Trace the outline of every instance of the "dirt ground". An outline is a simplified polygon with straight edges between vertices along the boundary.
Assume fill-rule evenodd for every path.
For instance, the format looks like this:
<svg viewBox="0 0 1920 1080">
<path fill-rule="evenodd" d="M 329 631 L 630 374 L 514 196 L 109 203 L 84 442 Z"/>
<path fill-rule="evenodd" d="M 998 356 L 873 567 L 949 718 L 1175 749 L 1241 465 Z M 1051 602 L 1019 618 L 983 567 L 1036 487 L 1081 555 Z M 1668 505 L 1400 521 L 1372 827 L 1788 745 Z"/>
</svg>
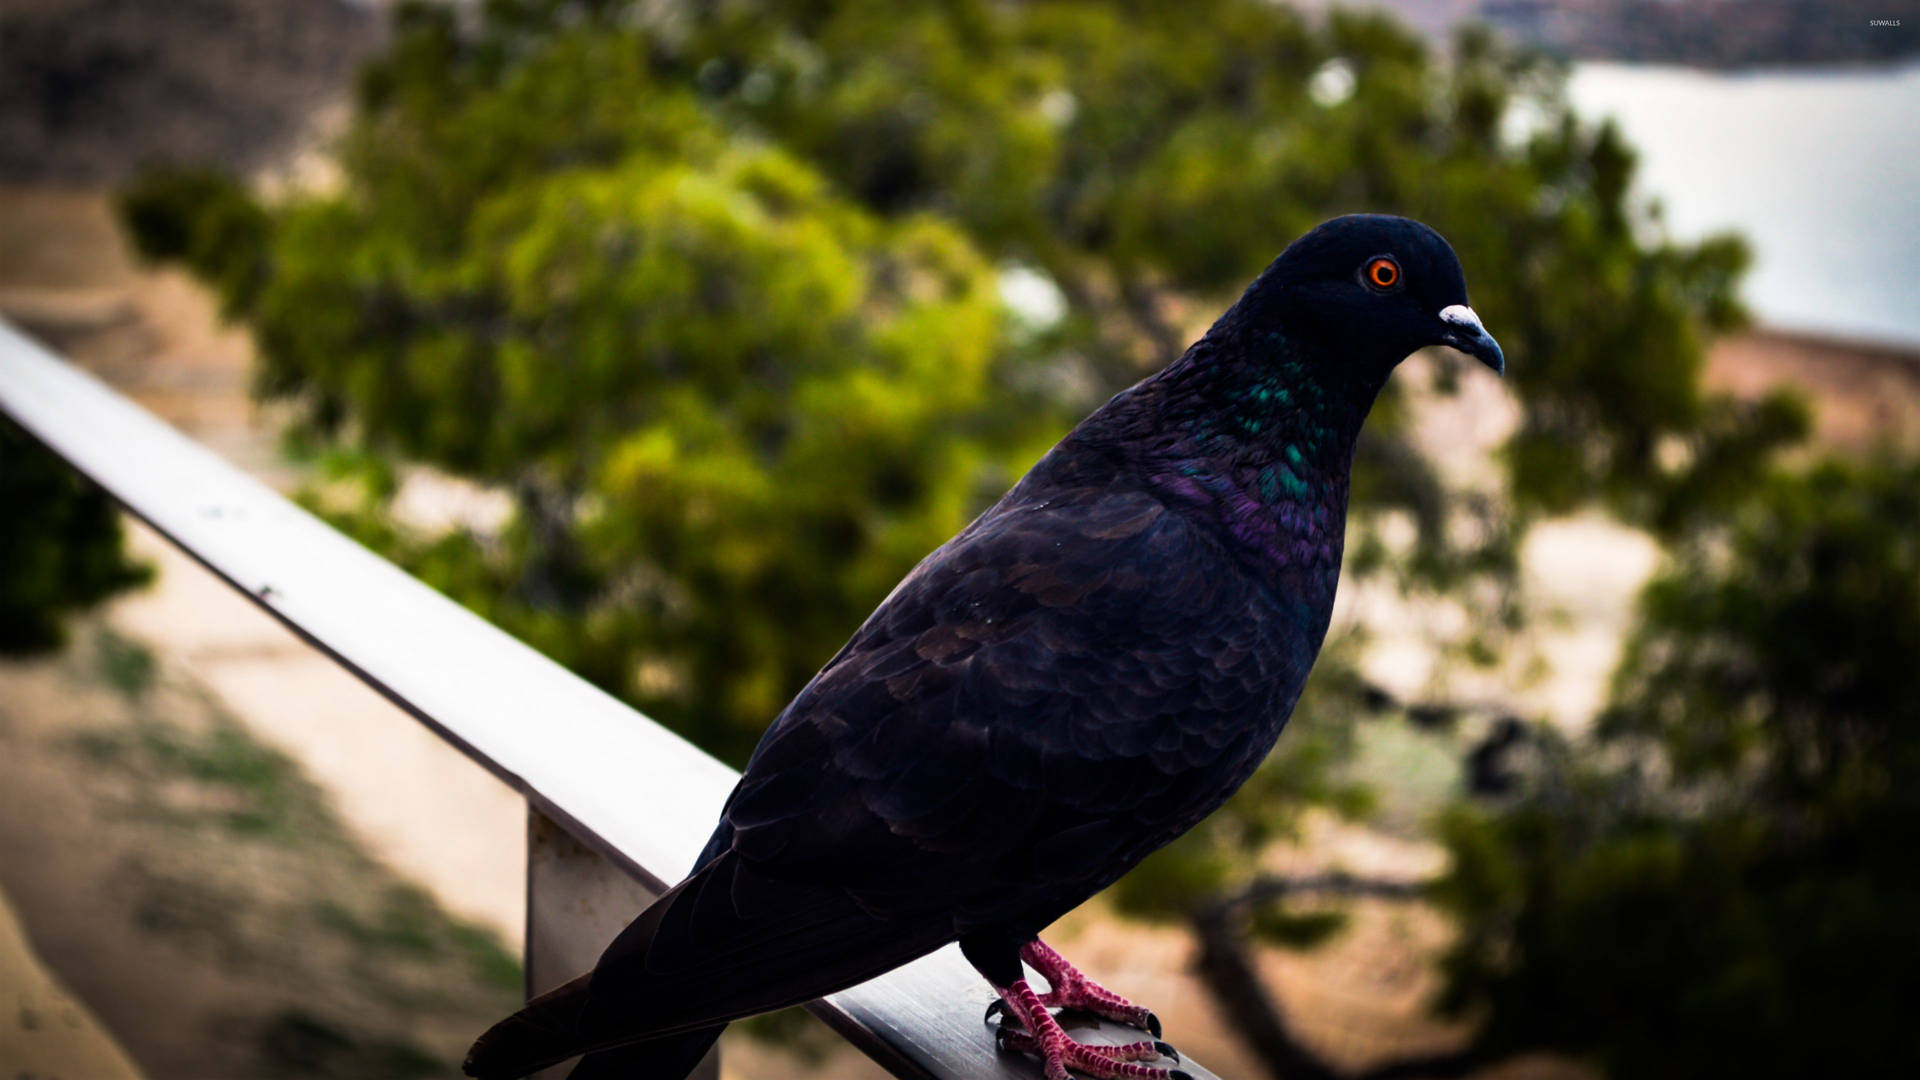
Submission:
<svg viewBox="0 0 1920 1080">
<path fill-rule="evenodd" d="M 152 643 L 218 696 L 257 736 L 299 760 L 331 794 L 347 822 L 384 859 L 406 870 L 457 913 L 488 926 L 507 940 L 516 940 L 523 919 L 524 805 L 516 795 L 306 645 L 152 532 L 136 524 L 129 530 L 132 549 L 159 569 L 154 586 L 115 605 L 110 616 L 123 633 Z M 253 474 L 287 490 L 297 479 L 277 448 L 275 419 L 253 406 L 246 391 L 251 352 L 244 333 L 221 326 L 209 298 L 182 274 L 144 271 L 131 262 L 103 197 L 55 189 L 0 189 L 0 247 L 15 257 L 0 261 L 0 312 L 69 358 L 100 375 L 153 412 Z M 371 762 L 359 748 L 381 748 Z"/>
<path fill-rule="evenodd" d="M 1815 401 L 1815 438 L 1819 443 L 1850 451 L 1866 451 L 1885 444 L 1909 451 L 1920 449 L 1920 350 L 1875 344 L 1838 342 L 1797 334 L 1759 330 L 1722 341 L 1709 353 L 1705 382 L 1750 400 L 1778 387 L 1794 388 Z"/>
<path fill-rule="evenodd" d="M 11 898 L 38 953 L 153 1078 L 402 1077 L 452 1076 L 471 1034 L 519 1000 L 520 964 L 489 930 L 446 915 L 427 893 L 366 852 L 295 762 L 252 739 L 193 678 L 95 617 L 81 623 L 68 650 L 48 659 L 0 663 L 0 888 Z"/>
<path fill-rule="evenodd" d="M 17 1077 L 80 1078 L 87 1080 L 140 1080 L 137 1067 L 81 1001 L 73 996 L 39 960 L 4 893 L 0 893 L 0 1073 Z"/>
</svg>

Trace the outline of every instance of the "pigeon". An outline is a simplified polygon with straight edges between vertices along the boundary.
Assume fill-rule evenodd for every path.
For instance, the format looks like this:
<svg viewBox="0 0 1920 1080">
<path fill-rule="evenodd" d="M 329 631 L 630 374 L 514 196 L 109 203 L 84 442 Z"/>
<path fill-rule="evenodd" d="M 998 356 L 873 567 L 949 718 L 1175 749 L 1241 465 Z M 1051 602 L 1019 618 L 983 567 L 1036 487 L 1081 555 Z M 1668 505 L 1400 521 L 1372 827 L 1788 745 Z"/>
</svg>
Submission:
<svg viewBox="0 0 1920 1080">
<path fill-rule="evenodd" d="M 693 872 L 639 914 L 588 973 L 532 1001 L 475 1041 L 464 1070 L 480 1080 L 519 1077 L 584 1054 L 571 1077 L 685 1077 L 729 1022 L 843 990 L 954 942 L 997 993 L 1001 1047 L 1039 1058 L 1046 1076 L 1182 1080 L 1153 1013 L 1089 979 L 1038 938 L 1043 930 L 1216 810 L 1260 765 L 1295 706 L 1327 631 L 1340 570 L 1354 442 L 1376 396 L 1399 361 L 1425 346 L 1451 346 L 1504 373 L 1503 352 L 1470 306 L 1456 253 L 1430 226 L 1391 215 L 1350 215 L 1326 221 L 1289 245 L 1200 339 L 1168 366 L 1114 397 L 1066 435 L 999 501 L 915 567 L 773 722 L 754 752 Z M 1081 1044 L 1064 1031 L 1053 1010 L 1080 1010 L 1133 1026 L 1154 1037 L 1116 1047 Z M 1030 985 L 1023 963 L 1045 979 L 1044 993 Z"/>
</svg>

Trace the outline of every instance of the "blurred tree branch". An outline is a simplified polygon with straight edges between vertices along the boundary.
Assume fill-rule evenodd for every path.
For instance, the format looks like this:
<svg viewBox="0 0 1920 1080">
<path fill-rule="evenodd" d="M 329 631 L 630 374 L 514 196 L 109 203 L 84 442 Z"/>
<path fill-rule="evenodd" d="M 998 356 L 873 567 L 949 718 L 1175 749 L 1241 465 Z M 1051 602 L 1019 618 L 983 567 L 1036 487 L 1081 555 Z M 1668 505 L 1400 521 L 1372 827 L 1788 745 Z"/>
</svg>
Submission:
<svg viewBox="0 0 1920 1080">
<path fill-rule="evenodd" d="M 1191 912 L 1188 922 L 1200 946 L 1196 968 L 1204 986 L 1230 1021 L 1230 1028 L 1256 1053 L 1275 1080 L 1412 1080 L 1419 1077 L 1460 1077 L 1487 1063 L 1487 1056 L 1472 1046 L 1457 1052 L 1398 1059 L 1356 1071 L 1335 1067 L 1297 1036 L 1282 1005 L 1259 974 L 1248 946 L 1244 923 L 1251 909 L 1304 895 L 1353 899 L 1362 897 L 1414 902 L 1426 898 L 1432 883 L 1368 878 L 1337 871 L 1323 874 L 1294 877 L 1262 876 L 1233 894 L 1205 903 Z"/>
</svg>

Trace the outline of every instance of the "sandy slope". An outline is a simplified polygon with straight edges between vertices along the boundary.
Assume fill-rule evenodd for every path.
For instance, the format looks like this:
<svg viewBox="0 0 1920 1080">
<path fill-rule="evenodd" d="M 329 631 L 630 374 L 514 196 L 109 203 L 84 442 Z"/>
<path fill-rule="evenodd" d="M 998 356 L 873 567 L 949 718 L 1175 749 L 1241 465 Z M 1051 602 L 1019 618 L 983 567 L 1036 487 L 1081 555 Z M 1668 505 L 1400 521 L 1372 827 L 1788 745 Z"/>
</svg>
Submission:
<svg viewBox="0 0 1920 1080">
<path fill-rule="evenodd" d="M 125 632 L 151 644 L 220 696 L 224 704 L 263 740 L 301 760 L 372 850 L 419 881 L 451 909 L 517 941 L 523 917 L 524 811 L 521 799 L 388 703 L 358 683 L 151 532 L 136 528 L 133 548 L 161 568 L 154 587 L 115 605 L 111 618 Z M 243 333 L 221 327 L 205 294 L 177 273 L 146 273 L 130 262 L 101 196 L 46 189 L 0 191 L 0 246 L 17 255 L 0 270 L 0 310 L 72 359 L 102 375 L 152 411 L 236 463 L 284 487 L 293 481 L 275 450 L 274 426 L 246 397 L 250 349 Z"/>
<path fill-rule="evenodd" d="M 139 1080 L 141 1074 L 128 1056 L 85 1007 L 41 963 L 4 893 L 0 893 L 0 988 L 5 988 L 5 996 L 0 998 L 0 1067 L 22 1076 L 77 1077 L 92 1080 Z"/>
<path fill-rule="evenodd" d="M 473 1033 L 521 996 L 517 963 L 486 930 L 449 918 L 420 890 L 367 852 L 293 761 L 254 740 L 189 673 L 114 632 L 104 617 L 78 621 L 71 647 L 54 657 L 0 662 L 0 889 L 10 895 L 46 966 L 95 1012 L 152 1080 L 264 1080 L 282 1076 L 373 1077 L 450 1076 Z M 0 1075 L 85 1080 L 89 1072 L 40 1072 L 0 1051 Z M 0 1002 L 34 985 L 0 974 Z"/>
</svg>

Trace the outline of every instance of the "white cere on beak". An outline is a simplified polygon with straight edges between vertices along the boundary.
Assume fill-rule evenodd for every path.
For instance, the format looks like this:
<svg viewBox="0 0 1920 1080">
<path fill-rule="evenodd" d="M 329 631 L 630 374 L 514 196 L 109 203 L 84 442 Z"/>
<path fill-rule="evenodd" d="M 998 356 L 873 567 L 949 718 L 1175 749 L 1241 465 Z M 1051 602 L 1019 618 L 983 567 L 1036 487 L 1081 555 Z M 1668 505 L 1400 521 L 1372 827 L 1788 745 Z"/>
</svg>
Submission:
<svg viewBox="0 0 1920 1080">
<path fill-rule="evenodd" d="M 1445 307 L 1438 314 L 1441 320 L 1450 324 L 1467 328 L 1480 333 L 1485 333 L 1481 318 L 1469 306 L 1456 304 Z"/>
</svg>

